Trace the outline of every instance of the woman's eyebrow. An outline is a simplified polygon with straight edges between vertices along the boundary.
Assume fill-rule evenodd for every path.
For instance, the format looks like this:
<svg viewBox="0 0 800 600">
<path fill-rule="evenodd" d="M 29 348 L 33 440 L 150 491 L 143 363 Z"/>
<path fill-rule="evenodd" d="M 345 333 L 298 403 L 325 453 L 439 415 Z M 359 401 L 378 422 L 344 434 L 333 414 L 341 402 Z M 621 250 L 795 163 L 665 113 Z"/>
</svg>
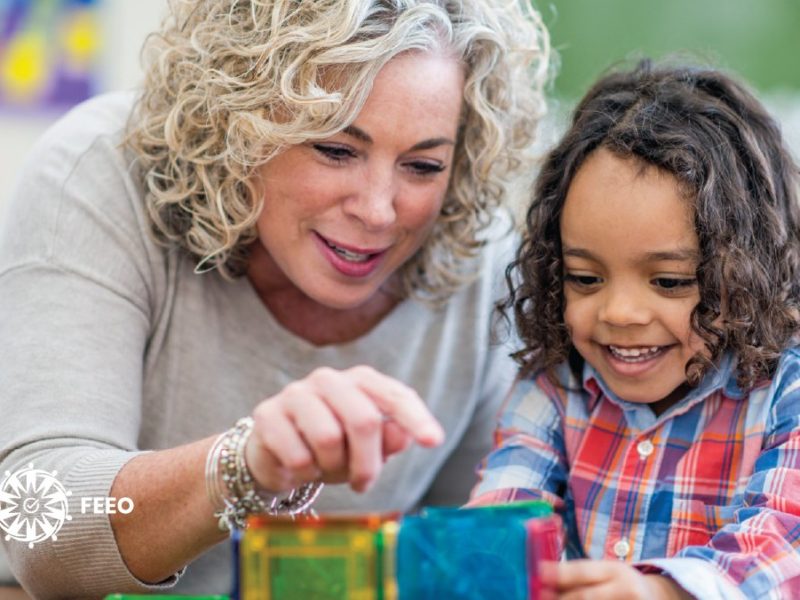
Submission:
<svg viewBox="0 0 800 600">
<path fill-rule="evenodd" d="M 436 137 L 419 142 L 410 147 L 407 151 L 415 151 L 431 149 L 443 145 L 455 145 L 455 141 L 446 137 Z M 369 134 L 355 125 L 349 125 L 342 130 L 343 133 L 359 140 L 365 143 L 371 144 L 373 140 Z"/>
<path fill-rule="evenodd" d="M 366 132 L 359 128 L 353 125 L 349 125 L 342 130 L 343 133 L 366 143 L 372 143 L 373 141 L 371 137 Z"/>
<path fill-rule="evenodd" d="M 431 149 L 443 145 L 455 145 L 455 142 L 449 138 L 443 137 L 439 137 L 422 141 L 412 146 L 408 151 L 414 151 Z"/>
</svg>

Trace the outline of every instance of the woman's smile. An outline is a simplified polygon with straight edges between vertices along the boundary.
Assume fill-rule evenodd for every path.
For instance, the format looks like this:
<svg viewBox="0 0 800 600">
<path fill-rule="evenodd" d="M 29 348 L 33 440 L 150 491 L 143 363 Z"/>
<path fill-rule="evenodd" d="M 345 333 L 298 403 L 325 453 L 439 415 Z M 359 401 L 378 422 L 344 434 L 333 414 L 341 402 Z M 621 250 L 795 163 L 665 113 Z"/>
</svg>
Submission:
<svg viewBox="0 0 800 600">
<path fill-rule="evenodd" d="M 322 255 L 336 271 L 348 277 L 360 278 L 369 276 L 378 268 L 390 247 L 381 250 L 348 248 L 332 242 L 314 231 L 314 235 L 318 247 Z"/>
</svg>

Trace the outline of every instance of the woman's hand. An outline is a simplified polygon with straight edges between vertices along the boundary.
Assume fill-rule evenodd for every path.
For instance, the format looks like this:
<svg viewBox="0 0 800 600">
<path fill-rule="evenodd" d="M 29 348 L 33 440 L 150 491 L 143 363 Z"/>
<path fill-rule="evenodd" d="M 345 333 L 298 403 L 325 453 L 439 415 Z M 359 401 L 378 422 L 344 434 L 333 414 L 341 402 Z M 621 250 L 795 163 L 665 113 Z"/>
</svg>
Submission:
<svg viewBox="0 0 800 600">
<path fill-rule="evenodd" d="M 693 598 L 669 578 L 661 575 L 645 575 L 631 565 L 622 562 L 610 560 L 574 560 L 558 564 L 555 572 L 556 582 L 551 586 L 557 590 L 559 600 L 578 600 L 582 599 L 601 600 L 679 600 Z"/>
<path fill-rule="evenodd" d="M 245 457 L 248 467 L 261 488 L 276 492 L 288 490 L 305 482 L 318 480 L 333 483 L 348 482 L 355 491 L 365 492 L 377 478 L 386 458 L 405 449 L 413 441 L 427 447 L 437 446 L 444 440 L 444 431 L 415 391 L 402 383 L 364 365 L 342 371 L 326 368 L 317 369 L 305 378 L 287 385 L 280 393 L 260 403 L 253 412 L 254 428 L 245 449 Z"/>
</svg>

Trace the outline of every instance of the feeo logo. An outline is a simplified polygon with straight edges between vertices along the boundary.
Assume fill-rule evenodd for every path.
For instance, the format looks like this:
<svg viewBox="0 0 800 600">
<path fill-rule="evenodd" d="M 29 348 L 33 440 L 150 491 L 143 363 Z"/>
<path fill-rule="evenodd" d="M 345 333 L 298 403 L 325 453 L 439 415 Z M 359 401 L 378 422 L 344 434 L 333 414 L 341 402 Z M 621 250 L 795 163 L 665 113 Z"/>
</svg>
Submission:
<svg viewBox="0 0 800 600">
<path fill-rule="evenodd" d="M 12 539 L 28 544 L 29 548 L 33 548 L 35 544 L 51 538 L 57 541 L 57 534 L 65 522 L 73 518 L 68 512 L 70 492 L 56 479 L 57 471 L 49 472 L 35 468 L 30 463 L 26 468 L 13 472 L 5 471 L 5 477 L 0 484 L 0 528 L 5 534 L 6 541 Z M 107 497 L 81 497 L 81 513 L 110 514 L 117 512 L 128 514 L 133 510 L 133 501 L 126 497 L 118 499 Z"/>
</svg>

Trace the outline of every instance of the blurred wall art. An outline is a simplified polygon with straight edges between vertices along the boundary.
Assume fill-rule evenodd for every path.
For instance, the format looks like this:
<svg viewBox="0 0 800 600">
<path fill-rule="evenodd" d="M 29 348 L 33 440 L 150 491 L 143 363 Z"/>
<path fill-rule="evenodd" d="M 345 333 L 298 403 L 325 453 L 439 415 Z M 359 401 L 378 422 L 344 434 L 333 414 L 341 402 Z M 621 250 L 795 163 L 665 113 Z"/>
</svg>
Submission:
<svg viewBox="0 0 800 600">
<path fill-rule="evenodd" d="M 98 15 L 99 0 L 0 0 L 0 108 L 24 108 L 48 110 L 67 108 L 97 93 L 100 43 L 100 31 Z"/>
</svg>

